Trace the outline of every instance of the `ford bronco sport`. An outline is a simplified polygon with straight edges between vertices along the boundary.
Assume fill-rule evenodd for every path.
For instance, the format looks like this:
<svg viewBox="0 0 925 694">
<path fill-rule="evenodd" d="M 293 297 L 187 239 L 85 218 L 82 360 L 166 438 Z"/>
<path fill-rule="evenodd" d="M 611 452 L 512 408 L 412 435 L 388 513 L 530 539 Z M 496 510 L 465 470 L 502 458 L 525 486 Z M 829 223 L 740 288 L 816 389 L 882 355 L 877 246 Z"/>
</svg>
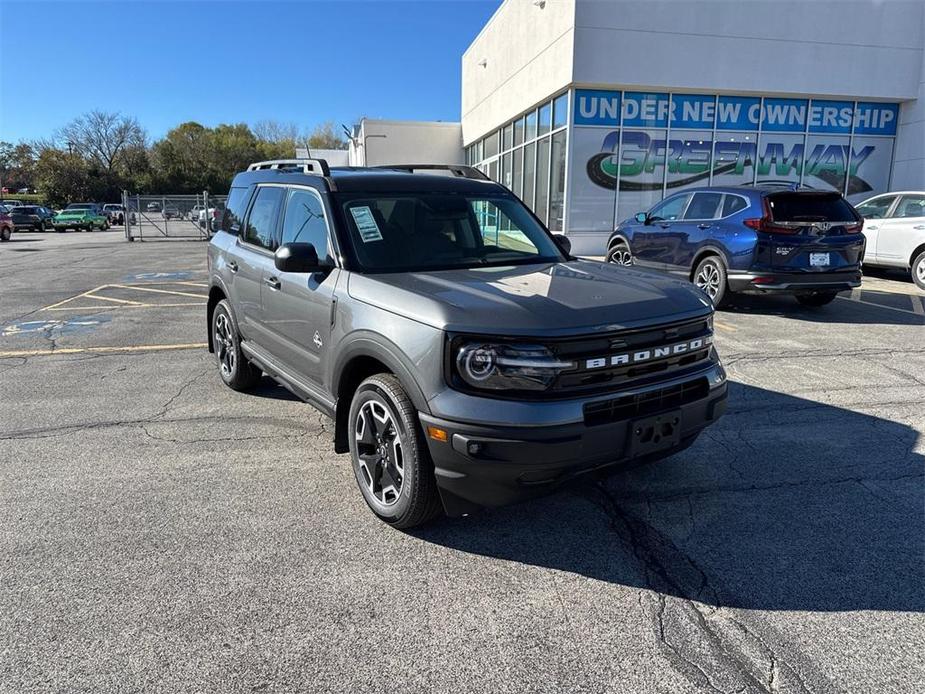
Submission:
<svg viewBox="0 0 925 694">
<path fill-rule="evenodd" d="M 581 474 L 602 474 L 622 464 L 663 458 L 689 446 L 725 410 L 726 378 L 712 343 L 712 302 L 688 283 L 636 269 L 572 258 L 565 237 L 551 235 L 525 205 L 507 189 L 467 166 L 408 166 L 385 168 L 329 168 L 322 159 L 255 163 L 234 178 L 223 217 L 209 247 L 208 342 L 223 381 L 234 390 L 246 390 L 267 374 L 334 420 L 334 451 L 350 454 L 358 486 L 368 506 L 383 520 L 402 529 L 420 524 L 442 511 L 454 516 L 535 496 Z"/>
</svg>

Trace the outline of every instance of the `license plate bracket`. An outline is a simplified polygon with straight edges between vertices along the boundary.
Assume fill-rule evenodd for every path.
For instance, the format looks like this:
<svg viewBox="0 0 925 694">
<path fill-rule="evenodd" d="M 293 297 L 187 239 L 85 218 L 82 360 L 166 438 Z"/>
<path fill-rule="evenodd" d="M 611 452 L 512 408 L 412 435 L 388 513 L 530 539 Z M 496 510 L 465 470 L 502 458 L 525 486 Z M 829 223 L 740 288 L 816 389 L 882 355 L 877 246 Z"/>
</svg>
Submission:
<svg viewBox="0 0 925 694">
<path fill-rule="evenodd" d="M 810 267 L 827 267 L 831 265 L 830 253 L 826 252 L 822 253 L 810 253 L 809 257 Z"/>
<path fill-rule="evenodd" d="M 629 451 L 631 457 L 638 457 L 670 448 L 681 442 L 681 410 L 674 410 L 660 414 L 635 420 L 630 423 L 630 440 Z"/>
</svg>

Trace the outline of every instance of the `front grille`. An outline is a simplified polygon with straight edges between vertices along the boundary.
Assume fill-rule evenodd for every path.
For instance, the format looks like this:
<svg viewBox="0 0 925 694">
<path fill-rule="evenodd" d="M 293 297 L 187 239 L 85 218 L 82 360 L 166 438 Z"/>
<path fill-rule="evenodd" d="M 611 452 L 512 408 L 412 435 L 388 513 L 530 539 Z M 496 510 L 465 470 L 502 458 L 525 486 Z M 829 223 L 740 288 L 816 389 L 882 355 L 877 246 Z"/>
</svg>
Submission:
<svg viewBox="0 0 925 694">
<path fill-rule="evenodd" d="M 655 414 L 682 406 L 705 397 L 709 392 L 709 384 L 706 376 L 677 385 L 631 395 L 624 396 L 600 402 L 589 403 L 584 406 L 584 423 L 588 426 L 595 426 Z"/>
<path fill-rule="evenodd" d="M 618 387 L 626 387 L 634 383 L 670 378 L 709 359 L 712 343 L 712 333 L 708 317 L 682 323 L 598 336 L 573 338 L 547 343 L 559 358 L 576 362 L 576 368 L 561 373 L 551 390 L 557 394 L 601 392 Z M 655 351 L 699 339 L 703 340 L 701 344 L 687 351 L 671 353 L 665 356 L 658 356 Z M 614 361 L 613 356 L 652 351 L 651 357 L 643 360 Z"/>
</svg>

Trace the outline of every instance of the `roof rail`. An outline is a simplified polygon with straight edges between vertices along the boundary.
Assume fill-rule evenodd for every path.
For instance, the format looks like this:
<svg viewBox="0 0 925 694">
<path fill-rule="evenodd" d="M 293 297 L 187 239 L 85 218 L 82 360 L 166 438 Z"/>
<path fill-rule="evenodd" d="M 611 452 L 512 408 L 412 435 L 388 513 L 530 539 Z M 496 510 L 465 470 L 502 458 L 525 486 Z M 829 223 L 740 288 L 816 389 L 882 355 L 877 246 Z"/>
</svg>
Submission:
<svg viewBox="0 0 925 694">
<path fill-rule="evenodd" d="M 471 166 L 451 164 L 398 164 L 396 165 L 382 165 L 369 168 L 398 170 L 413 173 L 420 171 L 450 171 L 454 176 L 478 180 L 492 180 L 479 169 Z"/>
<path fill-rule="evenodd" d="M 779 180 L 769 180 L 765 181 L 759 181 L 753 184 L 752 183 L 740 184 L 744 187 L 769 188 L 775 188 L 793 191 L 804 190 L 816 190 L 811 186 L 794 182 Z"/>
<path fill-rule="evenodd" d="M 247 171 L 272 170 L 281 170 L 286 171 L 299 170 L 304 173 L 313 174 L 317 174 L 326 177 L 330 176 L 330 169 L 325 159 L 280 159 L 278 160 L 270 160 L 252 163 L 248 167 Z"/>
</svg>

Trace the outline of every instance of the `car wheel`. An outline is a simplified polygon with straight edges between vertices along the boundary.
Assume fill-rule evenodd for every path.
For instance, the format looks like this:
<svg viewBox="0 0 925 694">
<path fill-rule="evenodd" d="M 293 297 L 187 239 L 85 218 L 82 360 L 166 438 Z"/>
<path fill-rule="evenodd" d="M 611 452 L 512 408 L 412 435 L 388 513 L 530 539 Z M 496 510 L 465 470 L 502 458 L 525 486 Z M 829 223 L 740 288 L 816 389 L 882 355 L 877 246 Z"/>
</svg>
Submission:
<svg viewBox="0 0 925 694">
<path fill-rule="evenodd" d="M 810 294 L 804 294 L 796 296 L 797 301 L 802 305 L 809 307 L 820 307 L 830 303 L 837 297 L 837 292 L 818 292 Z"/>
<path fill-rule="evenodd" d="M 911 275 L 914 282 L 920 289 L 925 290 L 925 250 L 912 261 Z"/>
<path fill-rule="evenodd" d="M 693 283 L 707 294 L 711 299 L 715 307 L 720 306 L 725 297 L 727 289 L 727 274 L 723 263 L 715 256 L 709 256 L 701 261 L 694 272 Z"/>
<path fill-rule="evenodd" d="M 46 224 L 43 220 L 39 225 L 39 229 L 38 230 L 43 233 L 46 232 Z"/>
<path fill-rule="evenodd" d="M 618 242 L 608 250 L 606 257 L 606 262 L 625 266 L 629 266 L 633 264 L 633 260 L 631 251 L 627 244 L 623 242 Z"/>
<path fill-rule="evenodd" d="M 0 241 L 5 242 L 9 240 L 11 236 L 11 229 L 8 227 L 3 227 L 0 230 Z"/>
<path fill-rule="evenodd" d="M 432 462 L 417 419 L 417 412 L 397 378 L 390 374 L 378 374 L 365 379 L 354 394 L 349 413 L 349 446 L 356 480 L 367 505 L 380 519 L 397 528 L 411 528 L 422 524 L 438 515 L 441 509 Z"/>
<path fill-rule="evenodd" d="M 244 355 L 240 346 L 240 338 L 230 305 L 226 300 L 222 300 L 215 307 L 212 318 L 212 325 L 213 347 L 220 375 L 225 384 L 236 391 L 245 391 L 254 387 L 260 380 L 262 372 L 251 364 Z"/>
</svg>

